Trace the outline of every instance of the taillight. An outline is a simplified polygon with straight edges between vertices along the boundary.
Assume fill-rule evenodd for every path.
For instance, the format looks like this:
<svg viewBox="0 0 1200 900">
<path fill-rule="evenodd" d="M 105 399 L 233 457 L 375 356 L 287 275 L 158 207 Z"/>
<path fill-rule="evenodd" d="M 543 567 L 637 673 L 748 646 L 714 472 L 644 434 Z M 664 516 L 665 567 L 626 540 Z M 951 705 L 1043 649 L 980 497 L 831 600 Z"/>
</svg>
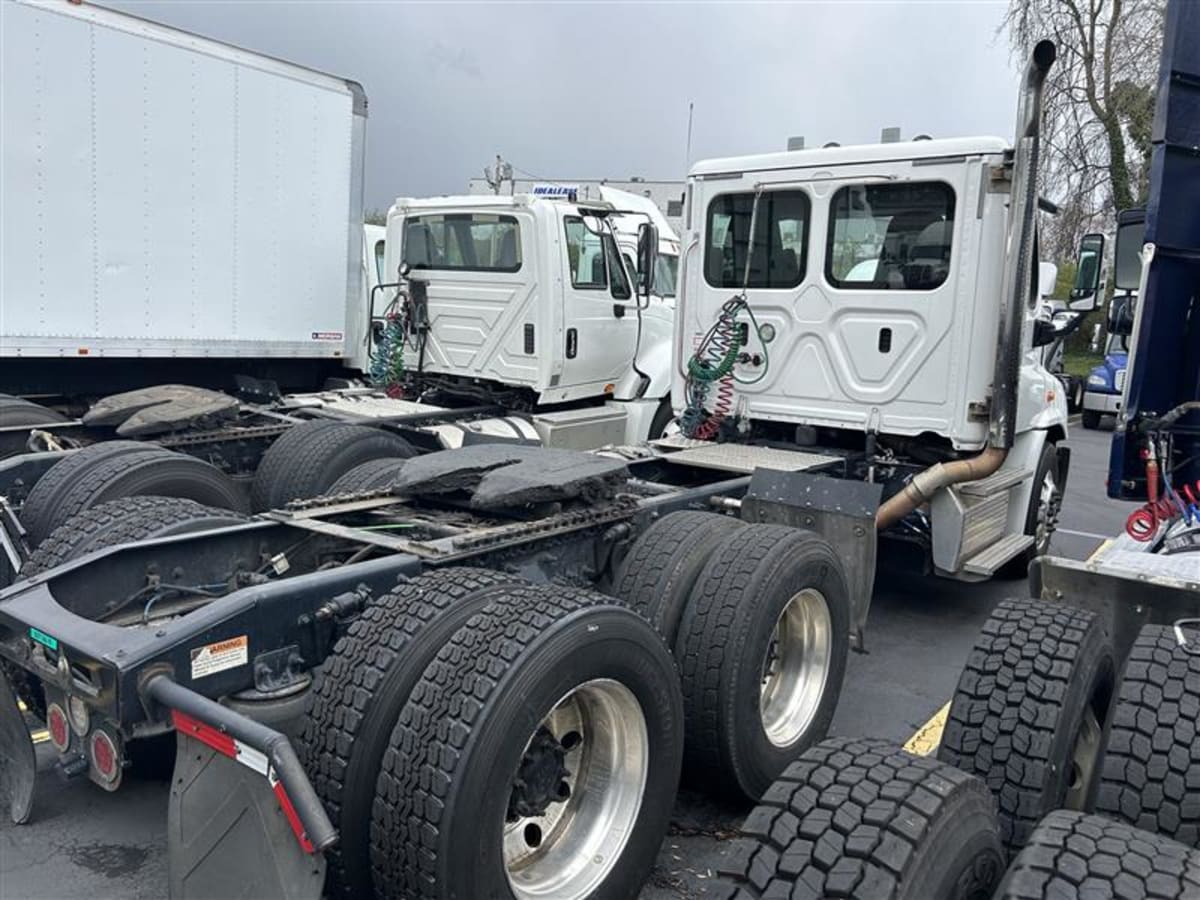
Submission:
<svg viewBox="0 0 1200 900">
<path fill-rule="evenodd" d="M 70 740 L 70 730 L 67 717 L 62 707 L 57 703 L 50 703 L 47 709 L 46 719 L 50 740 L 55 749 L 63 753 L 69 748 Z"/>
<path fill-rule="evenodd" d="M 121 765 L 119 753 L 114 743 L 105 730 L 97 729 L 91 735 L 89 746 L 90 760 L 95 772 L 106 785 L 115 782 L 121 771 Z"/>
</svg>

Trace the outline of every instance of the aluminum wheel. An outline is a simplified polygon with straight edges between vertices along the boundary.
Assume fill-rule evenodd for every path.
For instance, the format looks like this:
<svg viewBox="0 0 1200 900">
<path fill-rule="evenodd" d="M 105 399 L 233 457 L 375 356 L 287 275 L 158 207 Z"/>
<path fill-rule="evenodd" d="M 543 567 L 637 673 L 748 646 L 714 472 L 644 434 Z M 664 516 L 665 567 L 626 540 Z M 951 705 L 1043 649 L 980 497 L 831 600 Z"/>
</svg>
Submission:
<svg viewBox="0 0 1200 900">
<path fill-rule="evenodd" d="M 763 663 L 760 699 L 760 716 L 768 739 L 775 747 L 787 747 L 799 740 L 807 731 L 819 707 L 824 692 L 832 658 L 832 624 L 826 599 L 820 591 L 810 588 L 793 595 L 779 616 Z"/>
<path fill-rule="evenodd" d="M 1056 528 L 1061 502 L 1061 496 L 1054 471 L 1047 471 L 1040 486 L 1035 531 L 1035 546 L 1038 556 L 1048 552 L 1051 539 Z"/>
<path fill-rule="evenodd" d="M 608 679 L 597 679 L 580 684 L 557 703 L 529 739 L 514 781 L 503 833 L 503 852 L 509 884 L 518 900 L 541 898 L 568 900 L 590 896 L 612 871 L 634 827 L 648 780 L 649 740 L 644 712 L 634 694 L 622 684 Z"/>
</svg>

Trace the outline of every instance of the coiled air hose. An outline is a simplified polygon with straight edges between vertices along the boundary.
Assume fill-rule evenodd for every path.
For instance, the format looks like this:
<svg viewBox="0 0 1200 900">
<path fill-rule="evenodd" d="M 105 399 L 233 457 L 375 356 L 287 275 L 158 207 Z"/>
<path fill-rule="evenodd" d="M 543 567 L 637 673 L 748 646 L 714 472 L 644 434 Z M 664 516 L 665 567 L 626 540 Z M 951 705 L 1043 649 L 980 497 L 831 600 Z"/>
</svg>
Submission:
<svg viewBox="0 0 1200 900">
<path fill-rule="evenodd" d="M 749 385 L 761 381 L 767 374 L 769 359 L 765 341 L 761 338 L 758 322 L 744 292 L 723 303 L 715 321 L 688 362 L 685 381 L 685 409 L 680 420 L 681 429 L 688 438 L 711 440 L 717 437 L 733 406 L 735 383 Z M 749 320 L 748 325 L 762 346 L 762 366 L 754 377 L 741 377 L 734 370 L 743 355 L 742 327 L 738 317 L 744 313 Z M 716 389 L 710 413 L 706 405 L 715 384 Z"/>
</svg>

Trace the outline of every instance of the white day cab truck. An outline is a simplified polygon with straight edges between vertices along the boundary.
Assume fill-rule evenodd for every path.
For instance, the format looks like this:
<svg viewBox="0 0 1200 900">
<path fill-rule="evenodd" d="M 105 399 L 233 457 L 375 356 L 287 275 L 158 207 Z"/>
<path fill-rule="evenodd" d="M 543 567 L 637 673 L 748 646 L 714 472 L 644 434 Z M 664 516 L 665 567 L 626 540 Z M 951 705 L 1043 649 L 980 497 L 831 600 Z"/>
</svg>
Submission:
<svg viewBox="0 0 1200 900">
<path fill-rule="evenodd" d="M 124 473 L 184 465 L 186 454 L 111 441 L 68 454 L 0 506 L 0 544 L 14 580 L 0 595 L 0 736 L 5 796 L 15 821 L 35 815 L 33 749 L 15 697 L 45 719 L 61 772 L 119 792 L 131 744 L 173 734 L 177 753 L 168 811 L 169 893 L 214 895 L 546 898 L 630 897 L 641 888 L 665 833 L 679 777 L 708 790 L 754 798 L 828 731 L 852 646 L 862 649 L 878 548 L 899 545 L 945 576 L 978 579 L 1048 543 L 1065 475 L 1065 406 L 1056 382 L 1035 360 L 1046 336 L 1035 315 L 1035 190 L 1041 85 L 1055 53 L 1041 44 L 1026 74 L 1014 151 L 994 137 L 817 150 L 699 163 L 690 174 L 670 366 L 677 434 L 596 452 L 505 442 L 403 452 L 384 421 L 373 443 L 345 440 L 341 421 L 295 424 L 265 455 L 258 471 L 298 472 L 310 456 L 356 447 L 356 464 L 332 486 L 309 492 L 286 479 L 258 495 L 258 514 L 158 491 Z M 451 201 L 400 201 L 391 212 L 385 251 L 401 280 L 390 323 L 403 379 L 449 396 L 510 384 L 519 395 L 564 402 L 590 384 L 648 393 L 659 369 L 625 372 L 582 356 L 624 326 L 648 334 L 659 243 L 650 227 L 639 230 L 639 301 L 606 223 L 611 207 L 543 206 L 518 198 L 468 210 Z M 955 885 L 994 849 L 987 843 L 965 854 L 943 854 L 930 870 Z M 550 304 L 526 306 L 544 280 Z"/>
<path fill-rule="evenodd" d="M 999 602 L 980 631 L 948 708 L 936 760 L 912 756 L 877 742 L 842 738 L 822 743 L 785 772 L 747 819 L 745 839 L 725 864 L 730 896 L 991 897 L 995 900 L 1083 900 L 1097 897 L 1178 900 L 1200 897 L 1200 736 L 1200 453 L 1200 358 L 1196 331 L 1200 278 L 1200 225 L 1194 206 L 1200 187 L 1200 118 L 1195 114 L 1200 93 L 1200 5 L 1171 0 L 1166 6 L 1146 210 L 1131 229 L 1128 214 L 1120 214 L 1115 248 L 1117 297 L 1110 308 L 1109 333 L 1129 339 L 1130 357 L 1116 416 L 1106 487 L 1110 498 L 1146 502 L 1131 512 L 1124 533 L 1104 543 L 1085 561 L 1043 555 L 1029 568 L 1029 596 Z M 933 861 L 970 856 L 973 862 L 952 881 Z M 899 809 L 892 841 L 876 843 L 871 829 Z"/>
</svg>

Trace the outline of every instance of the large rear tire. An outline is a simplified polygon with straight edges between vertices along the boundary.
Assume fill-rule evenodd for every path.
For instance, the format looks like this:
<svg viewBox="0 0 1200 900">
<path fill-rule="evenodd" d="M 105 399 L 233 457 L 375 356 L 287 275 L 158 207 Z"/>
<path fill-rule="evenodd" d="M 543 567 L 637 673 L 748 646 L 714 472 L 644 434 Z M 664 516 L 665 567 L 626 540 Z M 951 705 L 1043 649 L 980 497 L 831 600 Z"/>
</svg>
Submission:
<svg viewBox="0 0 1200 900">
<path fill-rule="evenodd" d="M 5 396 L 0 396 L 0 427 L 36 426 L 46 424 L 57 424 L 70 421 L 67 417 L 54 410 L 23 399 Z"/>
<path fill-rule="evenodd" d="M 1200 656 L 1181 646 L 1172 628 L 1147 624 L 1141 630 L 1126 661 L 1107 739 L 1095 810 L 1148 831 L 1159 833 L 1194 848 L 1200 847 Z M 1195 631 L 1187 635 L 1195 641 Z"/>
<path fill-rule="evenodd" d="M 399 474 L 405 464 L 405 459 L 381 458 L 361 463 L 348 471 L 329 487 L 326 493 L 332 495 L 365 491 L 380 490 L 389 486 Z"/>
<path fill-rule="evenodd" d="M 686 510 L 667 514 L 652 524 L 637 540 L 618 568 L 611 594 L 624 600 L 653 624 L 671 647 L 675 643 L 681 619 L 693 586 L 717 545 L 731 532 L 743 526 L 741 520 L 709 512 Z"/>
<path fill-rule="evenodd" d="M 56 528 L 36 549 L 22 567 L 20 577 L 27 578 L 99 549 L 125 543 L 185 533 L 244 522 L 244 516 L 228 510 L 208 507 L 182 497 L 136 496 L 118 499 L 94 506 L 75 516 Z"/>
<path fill-rule="evenodd" d="M 1102 415 L 1099 411 L 1083 409 L 1081 413 L 1081 421 L 1082 427 L 1086 430 L 1094 430 L 1099 428 Z"/>
<path fill-rule="evenodd" d="M 379 777 L 371 831 L 375 886 L 384 898 L 554 898 L 558 900 L 613 900 L 635 896 L 651 869 L 674 802 L 682 746 L 681 703 L 674 661 L 662 640 L 641 616 L 592 591 L 530 585 L 493 599 L 454 634 L 427 668 L 397 723 Z"/>
<path fill-rule="evenodd" d="M 822 900 L 838 897 L 860 900 L 987 900 L 1004 871 L 1004 854 L 992 799 L 983 783 L 946 764 L 912 754 L 878 740 L 831 738 L 816 745 L 791 764 L 770 788 L 741 828 L 744 835 L 720 868 L 729 899 L 786 898 L 790 900 Z"/>
<path fill-rule="evenodd" d="M 1122 900 L 1183 900 L 1200 896 L 1200 853 L 1180 843 L 1098 816 L 1063 810 L 1048 814 L 1031 834 L 1024 850 L 1014 859 L 993 900 L 1094 900 L 1098 898 L 1118 898 Z"/>
<path fill-rule="evenodd" d="M 314 421 L 297 424 L 280 436 L 264 454 L 254 478 L 251 496 L 252 508 L 256 511 L 281 507 L 292 501 L 320 496 L 342 476 L 363 462 L 379 458 L 406 459 L 415 455 L 414 447 L 397 435 L 371 426 L 328 421 Z"/>
<path fill-rule="evenodd" d="M 38 537 L 40 542 L 54 529 L 88 509 L 111 500 L 137 496 L 153 496 L 189 499 L 204 505 L 240 513 L 247 512 L 246 497 L 240 488 L 222 471 L 198 458 L 157 448 L 148 449 L 94 460 L 91 465 L 81 469 L 70 483 L 62 486 L 54 495 L 55 507 L 44 511 L 39 520 L 46 532 Z"/>
<path fill-rule="evenodd" d="M 153 450 L 164 453 L 169 452 L 153 444 L 134 441 L 111 441 L 91 445 L 70 453 L 50 467 L 34 484 L 20 510 L 19 517 L 32 542 L 37 544 L 54 529 L 49 523 L 59 505 L 59 499 L 85 471 L 107 459 L 132 453 Z"/>
<path fill-rule="evenodd" d="M 327 852 L 326 895 L 332 898 L 373 896 L 369 848 L 371 812 L 380 765 L 395 723 L 426 667 L 453 633 L 496 592 L 520 583 L 511 577 L 482 569 L 451 568 L 422 575 L 371 602 L 340 639 L 315 675 L 312 706 L 301 727 L 300 758 L 340 837 L 340 842 Z"/>
<path fill-rule="evenodd" d="M 1042 815 L 1059 808 L 1086 809 L 1093 796 L 1100 763 L 1101 736 L 1109 717 L 1115 678 L 1112 647 L 1098 617 L 1080 609 L 1033 599 L 1002 601 L 986 621 L 960 677 L 938 751 L 938 758 L 983 779 L 997 797 L 1003 839 L 1011 852 L 1021 849 Z"/>
<path fill-rule="evenodd" d="M 680 626 L 674 652 L 680 664 L 685 713 L 685 771 L 691 782 L 756 800 L 796 756 L 825 737 L 840 693 L 849 645 L 849 589 L 840 558 L 829 543 L 814 533 L 777 525 L 751 524 L 729 533 L 711 555 L 696 582 Z"/>
</svg>

